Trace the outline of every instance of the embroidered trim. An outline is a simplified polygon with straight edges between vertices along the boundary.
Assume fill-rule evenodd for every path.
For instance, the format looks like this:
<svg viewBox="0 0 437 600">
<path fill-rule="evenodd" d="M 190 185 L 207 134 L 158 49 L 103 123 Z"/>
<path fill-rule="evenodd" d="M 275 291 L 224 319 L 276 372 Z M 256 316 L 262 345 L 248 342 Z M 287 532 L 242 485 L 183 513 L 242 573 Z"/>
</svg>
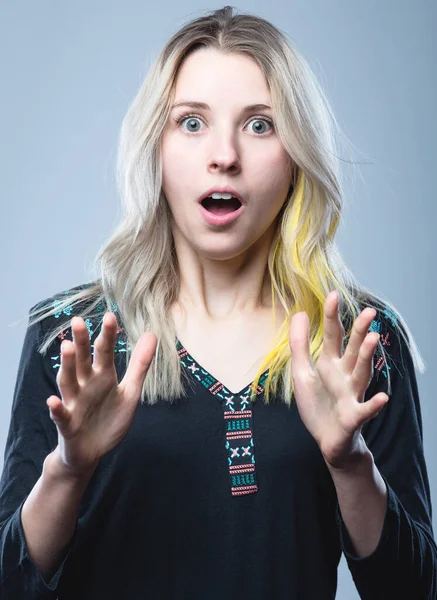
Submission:
<svg viewBox="0 0 437 600">
<path fill-rule="evenodd" d="M 392 327 L 396 327 L 398 322 L 397 315 L 386 307 L 385 307 L 383 312 L 378 310 L 375 318 L 370 325 L 368 331 L 371 332 L 376 332 L 380 334 L 380 341 L 383 346 L 392 346 L 391 332 L 388 329 L 387 323 L 384 321 L 389 321 Z M 392 368 L 382 354 L 378 346 L 376 349 L 374 356 L 374 368 L 386 378 L 388 377 L 388 371 Z"/>
<path fill-rule="evenodd" d="M 102 303 L 99 303 L 96 308 L 98 319 L 85 318 L 84 321 L 87 328 L 90 340 L 97 337 L 95 334 L 100 331 L 103 317 L 107 309 Z M 63 331 L 58 334 L 57 338 L 61 343 L 64 339 L 73 340 L 71 325 L 71 318 L 75 315 L 72 306 L 69 305 L 61 311 L 54 314 L 54 318 L 60 318 L 64 314 L 69 317 L 67 326 Z M 126 353 L 130 348 L 123 335 L 124 329 L 118 326 L 117 333 L 117 337 L 114 346 L 114 354 L 121 353 Z M 50 355 L 53 370 L 61 367 L 59 350 L 55 355 Z M 118 311 L 118 306 L 111 298 L 111 308 L 114 313 Z M 94 357 L 94 343 L 90 344 L 91 357 Z M 54 308 L 59 305 L 60 301 L 56 299 L 51 303 Z"/>
<path fill-rule="evenodd" d="M 182 366 L 188 371 L 213 395 L 220 399 L 223 410 L 223 414 L 225 434 L 225 447 L 228 453 L 228 464 L 230 487 L 232 496 L 238 496 L 256 493 L 258 489 L 256 473 L 253 432 L 253 413 L 250 404 L 251 385 L 250 384 L 238 394 L 234 394 L 195 361 L 183 346 L 178 339 L 176 345 Z M 268 376 L 268 369 L 260 378 L 255 395 L 263 394 L 264 384 Z"/>
</svg>

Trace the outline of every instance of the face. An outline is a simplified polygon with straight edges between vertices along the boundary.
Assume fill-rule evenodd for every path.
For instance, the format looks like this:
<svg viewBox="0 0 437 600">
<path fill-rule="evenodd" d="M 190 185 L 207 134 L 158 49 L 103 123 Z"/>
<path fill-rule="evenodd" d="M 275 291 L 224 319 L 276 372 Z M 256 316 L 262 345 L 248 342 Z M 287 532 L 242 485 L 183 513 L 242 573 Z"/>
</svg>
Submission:
<svg viewBox="0 0 437 600">
<path fill-rule="evenodd" d="M 210 108 L 195 108 L 184 105 L 172 109 L 162 140 L 163 190 L 172 214 L 172 227 L 176 245 L 187 244 L 205 258 L 222 260 L 231 259 L 247 251 L 255 244 L 269 243 L 277 225 L 277 216 L 287 196 L 290 184 L 290 161 L 271 122 L 273 117 L 271 108 L 244 110 L 247 106 L 257 104 L 272 106 L 270 93 L 262 71 L 251 58 L 241 55 L 226 55 L 212 49 L 202 49 L 188 56 L 180 67 L 177 77 L 173 104 L 184 102 L 203 102 Z M 240 194 L 243 200 L 243 207 L 237 219 L 226 225 L 212 225 L 205 220 L 199 199 L 211 187 L 229 185 Z"/>
</svg>

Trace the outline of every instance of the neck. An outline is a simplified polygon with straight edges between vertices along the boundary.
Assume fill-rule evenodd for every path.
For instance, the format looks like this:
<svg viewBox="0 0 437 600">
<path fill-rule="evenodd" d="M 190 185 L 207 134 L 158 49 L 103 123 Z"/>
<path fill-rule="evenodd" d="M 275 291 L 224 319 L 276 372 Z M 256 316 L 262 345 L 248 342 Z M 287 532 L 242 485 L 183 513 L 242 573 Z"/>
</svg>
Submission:
<svg viewBox="0 0 437 600">
<path fill-rule="evenodd" d="M 268 255 L 271 239 L 261 239 L 250 247 L 247 251 L 226 259 L 215 259 L 212 251 L 209 256 L 200 253 L 175 232 L 174 236 L 180 281 L 180 287 L 176 305 L 177 304 L 183 312 L 192 313 L 211 321 L 220 321 L 249 316 L 272 309 L 272 300 L 271 281 L 267 266 Z M 275 298 L 275 309 L 279 307 Z"/>
</svg>

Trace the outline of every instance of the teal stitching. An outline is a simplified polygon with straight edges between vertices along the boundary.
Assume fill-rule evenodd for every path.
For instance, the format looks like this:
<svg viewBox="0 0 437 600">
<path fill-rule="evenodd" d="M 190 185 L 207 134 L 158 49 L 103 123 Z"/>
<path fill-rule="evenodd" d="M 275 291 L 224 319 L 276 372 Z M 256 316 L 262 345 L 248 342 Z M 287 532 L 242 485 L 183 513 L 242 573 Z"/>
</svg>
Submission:
<svg viewBox="0 0 437 600">
<path fill-rule="evenodd" d="M 255 483 L 255 481 L 253 473 L 249 473 L 251 474 L 236 475 L 232 475 L 232 484 L 234 487 L 239 486 L 250 485 Z"/>
<path fill-rule="evenodd" d="M 390 320 L 393 327 L 394 327 L 397 325 L 398 321 L 398 316 L 392 311 L 386 307 L 384 310 L 384 314 L 386 319 Z"/>
<path fill-rule="evenodd" d="M 58 318 L 63 314 L 70 316 L 72 311 L 72 306 L 68 304 L 65 308 L 58 312 L 54 314 L 55 318 Z M 54 300 L 52 304 L 53 307 L 55 308 L 61 304 L 61 301 L 57 300 Z"/>
<path fill-rule="evenodd" d="M 94 332 L 92 329 L 93 324 L 92 321 L 88 318 L 84 321 L 87 327 L 89 335 L 90 340 Z"/>
<path fill-rule="evenodd" d="M 227 430 L 229 431 L 242 430 L 249 429 L 249 420 L 247 419 L 239 419 L 241 420 L 231 421 L 233 422 L 228 422 L 228 426 Z"/>
<path fill-rule="evenodd" d="M 369 327 L 368 331 L 371 332 L 375 332 L 380 333 L 381 331 L 381 322 L 376 320 L 373 320 Z"/>
</svg>

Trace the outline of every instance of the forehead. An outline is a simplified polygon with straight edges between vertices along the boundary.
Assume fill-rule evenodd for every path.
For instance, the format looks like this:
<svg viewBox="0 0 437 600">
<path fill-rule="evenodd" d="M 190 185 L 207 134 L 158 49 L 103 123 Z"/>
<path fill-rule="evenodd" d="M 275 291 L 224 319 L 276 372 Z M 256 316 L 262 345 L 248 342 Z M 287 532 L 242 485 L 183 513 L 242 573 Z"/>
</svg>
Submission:
<svg viewBox="0 0 437 600">
<path fill-rule="evenodd" d="M 174 103 L 186 99 L 202 101 L 208 95 L 206 102 L 211 105 L 214 94 L 220 98 L 225 94 L 230 94 L 229 98 L 236 97 L 246 104 L 255 103 L 263 103 L 269 106 L 271 101 L 269 88 L 263 72 L 259 66 L 252 57 L 242 54 L 226 54 L 213 49 L 202 49 L 194 52 L 185 58 L 178 71 L 175 83 L 174 94 Z"/>
</svg>

